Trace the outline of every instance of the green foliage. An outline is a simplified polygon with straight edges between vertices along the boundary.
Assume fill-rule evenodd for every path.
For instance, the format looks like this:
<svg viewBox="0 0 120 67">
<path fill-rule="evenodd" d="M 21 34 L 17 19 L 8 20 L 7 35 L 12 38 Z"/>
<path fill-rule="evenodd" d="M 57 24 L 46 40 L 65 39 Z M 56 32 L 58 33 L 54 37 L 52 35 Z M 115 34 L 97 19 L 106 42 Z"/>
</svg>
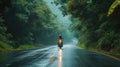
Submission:
<svg viewBox="0 0 120 67">
<path fill-rule="evenodd" d="M 0 23 L 1 25 L 3 21 L 4 22 L 5 21 L 1 18 L 3 17 L 0 17 Z"/>
<path fill-rule="evenodd" d="M 119 52 L 120 42 L 119 44 L 120 40 L 120 35 L 119 37 L 120 31 L 119 29 L 120 25 L 120 18 L 119 20 L 120 14 L 119 15 L 120 9 L 120 7 L 118 2 L 119 2 L 118 0 L 114 1 L 116 0 L 91 0 L 91 2 L 88 2 L 88 0 L 67 0 L 66 4 L 68 5 L 64 7 L 68 8 L 65 10 L 69 11 L 67 12 L 73 15 L 72 16 L 80 20 L 75 21 L 74 19 L 73 22 L 74 22 L 71 26 L 72 31 L 74 31 L 76 35 L 76 36 L 79 40 L 79 41 L 78 45 L 83 46 L 83 43 L 85 48 L 91 48 L 89 49 L 93 48 L 102 50 L 107 51 L 111 51 L 112 49 L 114 53 L 115 51 L 119 53 L 118 50 Z M 107 16 L 109 13 L 109 17 Z M 112 9 L 112 13 L 111 11 Z"/>
<path fill-rule="evenodd" d="M 13 48 L 13 47 L 1 41 L 0 42 L 0 52 L 7 52 L 12 50 Z"/>
<path fill-rule="evenodd" d="M 14 48 L 23 49 L 33 48 L 33 47 L 38 45 L 36 44 L 51 44 L 56 43 L 56 38 L 57 34 L 56 31 L 63 32 L 62 27 L 61 29 L 62 24 L 58 23 L 55 16 L 51 11 L 44 1 L 45 0 L 0 0 L 0 31 L 0 41 L 2 41 L 8 44 Z M 25 44 L 35 44 L 33 45 L 23 45 Z"/>
<path fill-rule="evenodd" d="M 0 17 L 0 32 L 1 34 L 5 32 L 6 30 L 6 28 L 3 23 L 4 21 L 2 17 Z"/>
<path fill-rule="evenodd" d="M 115 47 L 116 45 L 117 47 L 119 43 L 118 42 L 119 38 L 118 40 L 119 36 L 120 35 L 116 35 L 115 32 L 112 31 L 112 32 L 107 33 L 102 37 L 99 39 L 98 44 L 101 48 L 102 49 L 108 51 L 109 51 Z"/>
<path fill-rule="evenodd" d="M 35 45 L 29 45 L 26 44 L 22 45 L 18 48 L 15 50 L 25 50 L 33 48 L 37 48 L 36 47 Z"/>
<path fill-rule="evenodd" d="M 9 34 L 7 32 L 6 34 L 7 28 L 4 24 L 4 20 L 1 16 L 0 19 L 0 41 L 8 42 Z"/>
<path fill-rule="evenodd" d="M 120 5 L 120 0 L 115 0 L 111 6 L 110 7 L 108 12 L 108 16 L 110 16 L 114 11 L 117 6 Z"/>
</svg>

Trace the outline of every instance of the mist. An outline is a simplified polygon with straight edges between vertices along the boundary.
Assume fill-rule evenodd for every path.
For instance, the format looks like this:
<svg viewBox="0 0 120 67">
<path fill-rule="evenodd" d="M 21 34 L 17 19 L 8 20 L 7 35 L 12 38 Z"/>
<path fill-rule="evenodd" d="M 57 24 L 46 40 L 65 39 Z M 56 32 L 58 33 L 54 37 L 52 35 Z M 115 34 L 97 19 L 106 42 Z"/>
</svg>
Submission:
<svg viewBox="0 0 120 67">
<path fill-rule="evenodd" d="M 74 42 L 76 45 L 77 40 L 74 36 L 73 32 L 71 32 L 71 30 L 69 28 L 72 22 L 71 19 L 71 15 L 65 15 L 65 17 L 60 9 L 60 7 L 63 5 L 58 4 L 57 6 L 54 2 L 54 0 L 45 0 L 46 3 L 49 7 L 52 12 L 56 17 L 57 22 L 58 20 L 58 25 L 62 25 L 61 29 L 62 28 L 64 31 L 65 29 L 65 32 L 61 32 L 57 31 L 58 35 L 59 33 L 62 34 L 63 37 L 65 42 L 70 43 Z"/>
</svg>

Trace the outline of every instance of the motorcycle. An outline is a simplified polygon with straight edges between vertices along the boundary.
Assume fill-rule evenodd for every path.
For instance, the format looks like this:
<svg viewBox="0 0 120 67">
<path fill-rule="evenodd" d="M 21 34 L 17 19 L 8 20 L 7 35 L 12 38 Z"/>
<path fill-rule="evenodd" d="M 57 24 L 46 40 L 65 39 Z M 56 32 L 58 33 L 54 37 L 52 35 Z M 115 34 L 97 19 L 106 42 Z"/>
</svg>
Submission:
<svg viewBox="0 0 120 67">
<path fill-rule="evenodd" d="M 63 40 L 62 36 L 59 36 L 58 41 L 58 47 L 61 49 L 63 46 Z"/>
</svg>

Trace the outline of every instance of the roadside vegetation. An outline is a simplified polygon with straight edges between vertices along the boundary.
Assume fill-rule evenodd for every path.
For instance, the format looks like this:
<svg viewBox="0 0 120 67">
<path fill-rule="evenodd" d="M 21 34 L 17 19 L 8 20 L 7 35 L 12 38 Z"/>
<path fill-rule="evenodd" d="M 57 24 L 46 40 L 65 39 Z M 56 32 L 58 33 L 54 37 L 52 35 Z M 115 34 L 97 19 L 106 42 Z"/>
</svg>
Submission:
<svg viewBox="0 0 120 67">
<path fill-rule="evenodd" d="M 67 34 L 64 28 L 60 28 L 63 26 L 56 20 L 56 15 L 53 14 L 50 9 L 43 0 L 0 0 L 0 52 L 18 50 L 28 49 L 42 46 L 54 44 L 56 43 L 58 34 L 60 32 L 64 32 L 65 35 L 67 35 Z"/>
<path fill-rule="evenodd" d="M 74 17 L 72 17 L 73 23 L 71 24 L 71 28 L 74 32 L 79 41 L 78 46 L 88 49 L 93 50 L 103 51 L 113 55 L 116 56 L 120 56 L 120 25 L 120 0 L 59 0 L 59 2 L 57 3 L 64 5 L 60 8 L 64 8 L 63 13 L 70 14 Z"/>
</svg>

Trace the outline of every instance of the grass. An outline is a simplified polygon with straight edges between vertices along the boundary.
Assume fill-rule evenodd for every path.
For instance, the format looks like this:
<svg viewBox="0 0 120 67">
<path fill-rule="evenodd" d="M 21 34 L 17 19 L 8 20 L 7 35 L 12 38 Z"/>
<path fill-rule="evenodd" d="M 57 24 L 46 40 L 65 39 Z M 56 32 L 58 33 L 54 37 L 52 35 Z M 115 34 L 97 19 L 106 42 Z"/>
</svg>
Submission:
<svg viewBox="0 0 120 67">
<path fill-rule="evenodd" d="M 111 55 L 115 56 L 119 58 L 120 58 L 120 47 L 116 47 L 118 48 L 112 50 L 111 53 Z"/>
<path fill-rule="evenodd" d="M 80 44 L 80 46 L 78 43 L 78 47 L 85 48 L 86 49 L 85 45 L 84 44 Z"/>
<path fill-rule="evenodd" d="M 27 44 L 22 45 L 17 48 L 14 48 L 8 44 L 4 42 L 0 41 L 0 52 L 5 53 L 3 52 L 8 52 L 20 50 L 25 50 L 34 48 L 41 47 L 39 46 L 38 46 Z"/>
<path fill-rule="evenodd" d="M 0 52 L 8 52 L 14 50 L 13 47 L 4 42 L 0 41 Z"/>
<path fill-rule="evenodd" d="M 18 48 L 15 50 L 25 50 L 30 49 L 38 47 L 33 45 L 23 44 L 25 45 L 22 45 Z"/>
</svg>

